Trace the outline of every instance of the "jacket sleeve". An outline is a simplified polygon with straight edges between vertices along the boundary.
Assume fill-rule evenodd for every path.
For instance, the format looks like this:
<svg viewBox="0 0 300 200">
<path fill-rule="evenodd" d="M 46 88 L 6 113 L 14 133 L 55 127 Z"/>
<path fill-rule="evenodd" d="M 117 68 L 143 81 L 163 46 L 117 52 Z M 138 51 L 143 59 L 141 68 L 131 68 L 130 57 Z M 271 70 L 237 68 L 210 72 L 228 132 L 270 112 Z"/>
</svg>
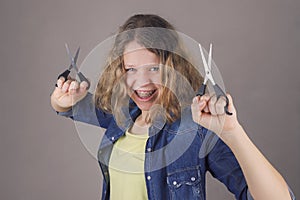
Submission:
<svg viewBox="0 0 300 200">
<path fill-rule="evenodd" d="M 57 112 L 58 115 L 67 117 L 72 119 L 76 121 L 87 123 L 92 125 L 99 126 L 103 128 L 107 128 L 110 122 L 113 117 L 112 114 L 106 113 L 100 109 L 96 108 L 93 102 L 92 94 L 88 93 L 82 100 L 72 107 L 73 108 L 68 111 L 64 112 Z"/>
<path fill-rule="evenodd" d="M 236 199 L 241 200 L 254 200 L 250 193 L 244 176 L 240 166 L 234 155 L 230 149 L 221 139 L 217 139 L 217 142 L 215 142 L 213 147 L 210 147 L 211 149 L 206 158 L 207 160 L 208 169 L 212 175 L 212 176 L 216 178 L 223 183 L 224 183 L 228 190 L 234 194 Z M 292 200 L 296 199 L 293 193 L 289 187 L 291 198 Z M 215 133 L 213 137 L 219 137 Z"/>
<path fill-rule="evenodd" d="M 234 194 L 236 199 L 241 200 L 247 200 L 251 196 L 248 191 L 248 187 L 245 178 L 241 169 L 234 155 L 228 146 L 220 139 L 213 132 L 208 135 L 215 138 L 211 141 L 215 141 L 212 147 L 209 145 L 206 146 L 212 150 L 207 154 L 206 159 L 207 167 L 208 171 L 212 174 L 212 176 L 222 182 L 226 186 L 228 190 Z"/>
</svg>

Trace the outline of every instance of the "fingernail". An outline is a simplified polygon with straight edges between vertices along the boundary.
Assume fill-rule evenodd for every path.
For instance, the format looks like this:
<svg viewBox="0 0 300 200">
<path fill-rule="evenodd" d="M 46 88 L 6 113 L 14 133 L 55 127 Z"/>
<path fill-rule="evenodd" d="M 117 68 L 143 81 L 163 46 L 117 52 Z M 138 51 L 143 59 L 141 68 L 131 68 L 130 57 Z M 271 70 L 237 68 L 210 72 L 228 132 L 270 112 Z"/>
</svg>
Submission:
<svg viewBox="0 0 300 200">
<path fill-rule="evenodd" d="M 61 76 L 59 79 L 59 81 L 64 82 L 65 80 L 65 78 Z"/>
</svg>

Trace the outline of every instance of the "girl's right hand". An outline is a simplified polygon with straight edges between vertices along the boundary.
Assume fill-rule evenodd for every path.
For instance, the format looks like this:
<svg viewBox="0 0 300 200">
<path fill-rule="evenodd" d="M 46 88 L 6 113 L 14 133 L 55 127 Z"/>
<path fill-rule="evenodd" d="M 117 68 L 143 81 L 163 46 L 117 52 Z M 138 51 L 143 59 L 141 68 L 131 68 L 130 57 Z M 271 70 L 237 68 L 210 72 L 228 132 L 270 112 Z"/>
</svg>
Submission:
<svg viewBox="0 0 300 200">
<path fill-rule="evenodd" d="M 54 90 L 51 96 L 51 104 L 54 110 L 58 111 L 59 112 L 64 112 L 70 110 L 73 105 L 74 105 L 85 97 L 88 91 L 87 89 L 88 85 L 88 83 L 84 81 L 79 84 L 76 80 L 72 79 L 71 78 L 66 81 L 65 81 L 64 77 L 59 77 L 61 78 L 57 80 L 57 86 Z"/>
</svg>

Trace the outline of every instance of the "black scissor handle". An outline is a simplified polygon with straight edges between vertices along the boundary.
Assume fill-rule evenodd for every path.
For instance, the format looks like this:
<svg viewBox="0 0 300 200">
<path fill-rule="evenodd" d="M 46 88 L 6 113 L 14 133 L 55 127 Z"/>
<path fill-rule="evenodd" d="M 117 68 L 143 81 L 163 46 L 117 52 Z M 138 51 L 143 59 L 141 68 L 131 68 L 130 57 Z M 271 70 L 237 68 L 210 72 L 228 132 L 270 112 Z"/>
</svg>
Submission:
<svg viewBox="0 0 300 200">
<path fill-rule="evenodd" d="M 218 100 L 222 95 L 225 98 L 226 102 L 226 104 L 224 108 L 226 114 L 228 115 L 232 115 L 232 113 L 228 111 L 229 100 L 225 93 L 223 91 L 219 86 L 218 84 L 215 84 L 213 87 L 216 94 Z M 205 93 L 207 85 L 202 83 L 202 84 L 197 94 L 195 95 L 198 96 L 203 96 Z"/>
<path fill-rule="evenodd" d="M 80 72 L 77 73 L 77 74 L 81 83 L 83 81 L 87 82 L 88 85 L 87 89 L 89 89 L 90 85 L 90 81 Z M 64 77 L 65 81 L 68 80 L 68 77 L 70 73 L 70 70 L 68 69 L 64 71 L 64 72 L 59 75 L 57 79 L 60 79 L 60 77 Z M 58 87 L 56 83 L 55 85 L 57 87 Z"/>
<path fill-rule="evenodd" d="M 67 80 L 70 73 L 70 70 L 68 69 L 66 70 L 62 73 L 59 75 L 57 79 L 60 79 L 60 77 L 64 77 L 65 81 Z M 55 87 L 58 87 L 57 83 L 56 85 L 55 83 Z"/>
<path fill-rule="evenodd" d="M 213 87 L 215 91 L 217 98 L 218 100 L 221 96 L 225 97 L 226 103 L 225 108 L 224 106 L 225 112 L 227 115 L 232 115 L 232 113 L 228 111 L 229 100 L 227 96 L 219 86 L 220 85 L 216 84 L 214 85 L 213 86 Z"/>
<path fill-rule="evenodd" d="M 206 88 L 206 84 L 203 84 L 203 82 L 197 94 L 195 95 L 198 96 L 203 96 L 205 94 Z"/>
<path fill-rule="evenodd" d="M 57 79 L 60 79 L 60 77 L 64 77 L 65 81 L 67 80 L 70 73 L 70 70 L 68 69 L 66 70 L 62 73 L 59 75 Z"/>
</svg>

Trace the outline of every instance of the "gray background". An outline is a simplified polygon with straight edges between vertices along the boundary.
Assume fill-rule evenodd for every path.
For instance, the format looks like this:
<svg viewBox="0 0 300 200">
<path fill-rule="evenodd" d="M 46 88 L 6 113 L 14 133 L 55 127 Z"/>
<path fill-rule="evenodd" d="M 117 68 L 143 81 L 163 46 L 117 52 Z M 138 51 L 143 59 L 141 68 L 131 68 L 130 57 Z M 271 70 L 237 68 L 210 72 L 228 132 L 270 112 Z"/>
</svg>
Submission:
<svg viewBox="0 0 300 200">
<path fill-rule="evenodd" d="M 223 76 L 227 90 L 234 98 L 240 120 L 251 138 L 257 146 L 286 179 L 296 195 L 300 195 L 299 170 L 300 87 L 300 68 L 298 62 L 300 54 L 300 1 L 292 0 L 257 0 L 247 1 L 231 0 L 209 1 L 195 1 L 155 0 L 149 1 L 135 0 L 103 1 L 57 0 L 46 1 L 40 0 L 1 0 L 0 5 L 0 52 L 1 70 L 0 77 L 1 98 L 0 173 L 0 199 L 18 200 L 57 199 L 71 200 L 84 199 L 99 199 L 101 192 L 101 173 L 96 161 L 82 144 L 72 121 L 58 116 L 52 110 L 48 99 L 57 76 L 69 62 L 63 45 L 67 41 L 73 49 L 80 44 L 82 50 L 79 62 L 99 43 L 115 32 L 119 26 L 131 15 L 137 13 L 153 13 L 161 15 L 175 25 L 178 30 L 190 36 L 208 48 L 209 42 L 214 42 L 214 59 Z M 223 186 L 208 176 L 208 199 L 234 199 Z"/>
</svg>

